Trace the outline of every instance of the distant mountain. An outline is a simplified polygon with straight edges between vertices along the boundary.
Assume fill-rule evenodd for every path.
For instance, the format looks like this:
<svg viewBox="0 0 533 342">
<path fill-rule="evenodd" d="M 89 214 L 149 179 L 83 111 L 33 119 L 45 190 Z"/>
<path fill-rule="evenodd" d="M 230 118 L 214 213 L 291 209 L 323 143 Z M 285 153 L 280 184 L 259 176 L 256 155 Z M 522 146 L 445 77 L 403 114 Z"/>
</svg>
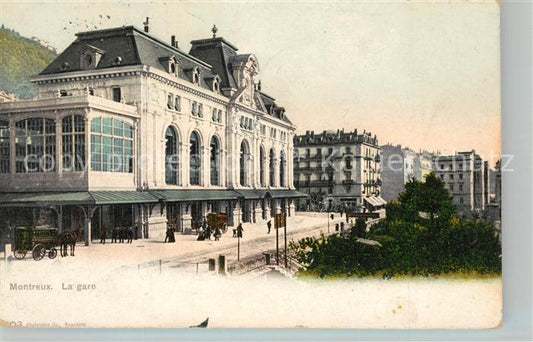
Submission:
<svg viewBox="0 0 533 342">
<path fill-rule="evenodd" d="M 40 73 L 57 55 L 55 52 L 36 41 L 28 38 L 23 37 L 16 31 L 6 28 L 2 25 L 0 29 L 0 88 L 8 93 L 13 93 L 20 99 L 29 99 L 37 95 L 37 90 L 36 86 L 29 82 L 28 77 Z"/>
</svg>

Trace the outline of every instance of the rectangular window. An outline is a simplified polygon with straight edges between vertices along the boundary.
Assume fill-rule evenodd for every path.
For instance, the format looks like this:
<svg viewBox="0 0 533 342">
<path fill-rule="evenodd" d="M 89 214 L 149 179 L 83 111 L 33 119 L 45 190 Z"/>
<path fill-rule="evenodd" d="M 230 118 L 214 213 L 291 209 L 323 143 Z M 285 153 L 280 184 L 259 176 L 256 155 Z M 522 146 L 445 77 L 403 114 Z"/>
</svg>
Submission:
<svg viewBox="0 0 533 342">
<path fill-rule="evenodd" d="M 133 138 L 133 133 L 132 126 L 128 124 L 124 124 L 124 137 L 129 138 Z"/>
<path fill-rule="evenodd" d="M 92 136 L 91 134 L 91 170 L 94 171 L 101 171 L 102 169 L 101 156 L 102 149 L 101 148 L 101 136 L 93 134 Z"/>
<path fill-rule="evenodd" d="M 7 121 L 5 122 L 0 121 L 0 173 L 10 173 L 10 143 L 9 124 Z"/>
<path fill-rule="evenodd" d="M 85 134 L 76 134 L 75 137 L 75 164 L 74 166 L 76 171 L 83 171 L 85 168 Z"/>
<path fill-rule="evenodd" d="M 115 87 L 113 88 L 112 89 L 113 101 L 117 102 L 121 102 L 121 88 L 119 87 Z"/>
<path fill-rule="evenodd" d="M 73 160 L 72 155 L 73 157 L 72 150 L 72 135 L 63 135 L 62 138 L 63 161 L 63 171 L 72 171 L 72 164 Z"/>
<path fill-rule="evenodd" d="M 204 104 L 200 103 L 198 105 L 198 115 L 199 117 L 203 117 L 203 105 Z"/>
<path fill-rule="evenodd" d="M 118 138 L 114 138 L 113 141 L 113 172 L 122 172 L 124 171 L 123 150 L 123 139 Z"/>
<path fill-rule="evenodd" d="M 167 97 L 167 107 L 168 109 L 172 109 L 174 105 L 173 101 L 174 97 L 173 94 L 169 93 Z"/>
<path fill-rule="evenodd" d="M 462 181 L 463 177 L 463 174 L 459 174 L 459 177 Z"/>
<path fill-rule="evenodd" d="M 463 184 L 459 184 L 459 191 L 463 191 Z"/>
<path fill-rule="evenodd" d="M 114 133 L 112 133 L 116 136 L 123 136 L 123 122 L 119 120 L 113 120 L 113 123 Z"/>
<path fill-rule="evenodd" d="M 449 178 L 453 180 L 454 178 L 454 174 L 450 174 L 449 177 Z"/>
<path fill-rule="evenodd" d="M 113 123 L 111 118 L 103 118 L 102 123 L 102 133 L 110 135 L 112 135 L 113 129 Z"/>
<path fill-rule="evenodd" d="M 113 138 L 104 136 L 103 138 L 102 136 L 102 153 L 104 157 L 102 161 L 102 171 L 108 171 L 106 172 L 112 171 L 112 139 Z"/>
<path fill-rule="evenodd" d="M 454 191 L 454 184 L 450 184 L 449 187 L 450 191 Z"/>
<path fill-rule="evenodd" d="M 214 107 L 212 110 L 212 121 L 216 122 L 218 121 L 217 116 L 217 111 Z"/>
<path fill-rule="evenodd" d="M 218 114 L 217 121 L 221 123 L 222 121 L 222 110 L 218 110 Z"/>
<path fill-rule="evenodd" d="M 93 118 L 91 122 L 91 132 L 95 132 L 100 133 L 101 131 L 101 118 Z"/>
<path fill-rule="evenodd" d="M 133 149 L 132 140 L 125 140 L 124 143 L 124 154 L 125 158 L 124 163 L 124 172 L 131 173 L 133 172 Z"/>
<path fill-rule="evenodd" d="M 177 111 L 181 111 L 181 98 L 180 96 L 176 96 L 175 98 L 174 105 L 174 109 Z"/>
<path fill-rule="evenodd" d="M 197 102 L 195 101 L 193 101 L 191 107 L 191 112 L 193 116 L 195 116 L 197 112 Z"/>
</svg>

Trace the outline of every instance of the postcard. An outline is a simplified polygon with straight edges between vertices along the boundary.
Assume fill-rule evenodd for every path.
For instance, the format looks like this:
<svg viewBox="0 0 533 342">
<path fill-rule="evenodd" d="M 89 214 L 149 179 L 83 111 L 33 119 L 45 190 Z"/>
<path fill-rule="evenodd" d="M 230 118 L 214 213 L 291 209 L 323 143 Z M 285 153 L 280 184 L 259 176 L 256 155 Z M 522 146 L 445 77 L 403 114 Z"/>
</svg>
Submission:
<svg viewBox="0 0 533 342">
<path fill-rule="evenodd" d="M 497 328 L 502 325 L 501 178 L 507 162 L 501 155 L 499 2 L 487 1 L 220 2 L 0 2 L 0 321 L 6 327 L 118 328 L 268 328 L 463 329 Z"/>
</svg>

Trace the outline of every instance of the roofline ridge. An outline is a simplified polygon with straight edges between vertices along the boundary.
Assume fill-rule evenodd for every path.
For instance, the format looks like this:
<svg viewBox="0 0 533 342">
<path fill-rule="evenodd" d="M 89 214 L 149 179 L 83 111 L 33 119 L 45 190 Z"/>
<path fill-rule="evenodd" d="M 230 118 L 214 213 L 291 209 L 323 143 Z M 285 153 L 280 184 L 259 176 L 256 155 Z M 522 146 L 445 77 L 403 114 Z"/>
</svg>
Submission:
<svg viewBox="0 0 533 342">
<path fill-rule="evenodd" d="M 165 48 L 177 53 L 182 56 L 211 70 L 213 67 L 209 64 L 197 58 L 178 48 L 174 47 L 160 39 L 156 37 L 133 25 L 127 25 L 129 26 L 124 26 L 98 30 L 80 32 L 75 34 L 78 38 L 82 38 L 85 36 L 96 35 L 100 33 L 109 33 L 115 31 L 119 32 L 122 31 L 131 31 L 135 34 L 136 33 L 143 37 L 153 41 L 161 45 Z"/>
<path fill-rule="evenodd" d="M 238 48 L 223 37 L 215 37 L 211 38 L 197 39 L 190 41 L 190 45 L 199 44 L 213 42 L 222 42 L 224 43 L 236 51 L 238 51 Z"/>
</svg>

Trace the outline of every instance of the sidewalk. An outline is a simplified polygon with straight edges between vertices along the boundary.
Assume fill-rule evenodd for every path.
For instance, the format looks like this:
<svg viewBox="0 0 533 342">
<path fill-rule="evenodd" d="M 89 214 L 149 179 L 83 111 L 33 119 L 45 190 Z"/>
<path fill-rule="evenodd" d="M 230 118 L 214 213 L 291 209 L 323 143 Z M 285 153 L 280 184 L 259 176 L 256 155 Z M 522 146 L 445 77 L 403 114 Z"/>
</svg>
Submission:
<svg viewBox="0 0 533 342">
<path fill-rule="evenodd" d="M 81 244 L 76 245 L 75 257 L 62 257 L 58 256 L 53 261 L 46 257 L 39 261 L 33 261 L 29 252 L 25 260 L 12 260 L 11 264 L 16 268 L 29 263 L 42 266 L 49 263 L 59 263 L 63 266 L 97 263 L 104 264 L 106 268 L 115 268 L 123 266 L 136 267 L 144 267 L 159 266 L 160 259 L 165 266 L 174 268 L 182 266 L 196 267 L 196 263 L 207 263 L 209 258 L 215 258 L 224 253 L 229 261 L 237 259 L 237 249 L 238 239 L 232 237 L 232 232 L 230 227 L 219 241 L 210 240 L 202 241 L 197 241 L 197 235 L 188 235 L 176 234 L 176 243 L 163 243 L 163 241 L 135 240 L 131 244 L 123 243 L 111 243 L 109 238 L 105 244 L 95 243 L 88 247 Z M 268 235 L 266 223 L 255 224 L 247 223 L 242 225 L 244 229 L 243 236 L 240 240 L 240 258 L 260 254 L 266 250 L 271 250 L 275 248 L 276 231 L 273 227 Z M 327 217 L 325 213 L 322 217 L 311 217 L 304 214 L 291 217 L 287 219 L 287 242 L 309 236 L 317 236 L 322 232 L 327 235 Z M 342 218 L 336 217 L 334 221 L 330 221 L 330 232 L 335 233 L 335 223 L 341 222 Z M 281 250 L 284 245 L 283 228 L 279 230 L 279 244 Z"/>
</svg>

